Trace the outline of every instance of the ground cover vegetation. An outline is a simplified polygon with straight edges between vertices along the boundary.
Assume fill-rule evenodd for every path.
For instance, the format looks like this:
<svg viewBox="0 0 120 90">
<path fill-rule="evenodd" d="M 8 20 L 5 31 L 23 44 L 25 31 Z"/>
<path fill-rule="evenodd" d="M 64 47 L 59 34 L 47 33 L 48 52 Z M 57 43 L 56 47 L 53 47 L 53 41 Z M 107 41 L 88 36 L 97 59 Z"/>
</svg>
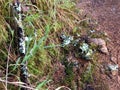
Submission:
<svg viewBox="0 0 120 90">
<path fill-rule="evenodd" d="M 74 46 L 75 42 L 80 38 L 82 43 L 86 42 L 87 37 L 92 37 L 92 36 L 97 37 L 104 37 L 103 34 L 99 34 L 99 36 L 92 34 L 89 35 L 89 32 L 90 28 L 88 24 L 89 24 L 90 18 L 86 17 L 87 16 L 82 15 L 82 11 L 81 9 L 77 9 L 76 5 L 77 1 L 73 0 L 36 0 L 35 4 L 34 2 L 32 4 L 30 0 L 19 0 L 22 2 L 23 14 L 24 19 L 22 20 L 25 33 L 25 37 L 26 36 L 28 40 L 26 42 L 26 50 L 27 52 L 25 56 L 22 61 L 20 61 L 21 59 L 16 54 L 17 49 L 16 48 L 15 39 L 16 31 L 14 30 L 14 26 L 15 24 L 11 15 L 12 11 L 11 13 L 10 4 L 14 1 L 10 0 L 0 0 L 0 63 L 0 81 L 1 81 L 0 85 L 0 89 L 3 90 L 7 88 L 9 90 L 19 90 L 20 88 L 18 83 L 16 82 L 20 82 L 20 76 L 19 78 L 20 71 L 19 69 L 22 62 L 28 61 L 27 67 L 28 66 L 29 77 L 30 87 L 31 87 L 37 90 L 54 90 L 59 87 L 62 86 L 67 86 L 62 88 L 75 90 L 79 90 L 80 88 L 84 88 L 86 82 L 88 83 L 93 82 L 93 74 L 95 74 L 94 70 L 95 70 L 97 60 L 96 55 L 97 57 L 96 51 L 92 57 L 92 60 L 87 60 L 80 62 L 84 64 L 79 65 L 78 61 L 80 57 L 79 50 L 78 51 L 80 45 L 82 45 L 77 42 L 77 44 L 75 48 Z M 62 45 L 66 43 L 62 43 L 61 35 L 72 36 L 73 36 L 72 44 L 68 45 Z M 90 47 L 93 51 L 94 52 L 96 50 L 97 46 L 91 43 Z M 6 87 L 5 83 L 6 81 L 8 86 Z M 87 52 L 88 55 L 88 57 L 91 53 Z M 88 64 L 84 66 L 84 65 L 87 61 Z M 8 67 L 8 71 L 6 74 L 6 71 Z M 6 79 L 6 75 L 7 73 L 7 82 Z M 81 73 L 79 70 L 77 69 L 81 69 Z M 88 35 L 86 38 L 86 36 L 83 35 Z"/>
</svg>

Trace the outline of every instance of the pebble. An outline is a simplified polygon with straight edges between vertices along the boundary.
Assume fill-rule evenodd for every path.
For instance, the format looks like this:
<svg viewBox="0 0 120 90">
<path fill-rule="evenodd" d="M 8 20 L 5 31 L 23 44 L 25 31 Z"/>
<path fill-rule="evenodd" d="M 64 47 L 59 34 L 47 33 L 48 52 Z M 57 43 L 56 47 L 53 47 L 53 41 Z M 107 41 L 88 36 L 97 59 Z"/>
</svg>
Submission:
<svg viewBox="0 0 120 90">
<path fill-rule="evenodd" d="M 118 74 L 118 64 L 112 65 L 113 64 L 109 64 L 108 67 L 108 68 L 111 72 L 113 76 Z"/>
<path fill-rule="evenodd" d="M 103 53 L 108 55 L 109 54 L 106 44 L 105 40 L 104 40 L 100 38 L 93 38 L 89 39 L 89 42 L 93 43 L 101 47 L 100 48 L 99 50 Z"/>
<path fill-rule="evenodd" d="M 110 60 L 116 64 L 117 64 L 117 58 L 113 57 L 111 57 Z"/>
</svg>

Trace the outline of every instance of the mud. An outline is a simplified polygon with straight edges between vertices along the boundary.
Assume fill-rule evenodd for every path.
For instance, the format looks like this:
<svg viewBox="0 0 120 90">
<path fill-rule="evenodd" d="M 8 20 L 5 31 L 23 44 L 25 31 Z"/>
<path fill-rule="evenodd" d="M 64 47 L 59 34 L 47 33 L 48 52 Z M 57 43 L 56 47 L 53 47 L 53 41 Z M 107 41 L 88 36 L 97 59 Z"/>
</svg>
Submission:
<svg viewBox="0 0 120 90">
<path fill-rule="evenodd" d="M 77 6 L 78 8 L 83 9 L 83 10 L 86 15 L 90 15 L 91 17 L 97 21 L 97 26 L 94 28 L 99 31 L 103 31 L 108 34 L 109 41 L 108 39 L 107 46 L 109 51 L 109 55 L 106 55 L 100 54 L 99 58 L 100 56 L 99 62 L 102 64 L 100 65 L 104 64 L 108 64 L 112 63 L 112 64 L 114 63 L 119 65 L 120 68 L 120 0 L 79 0 L 79 2 Z M 99 72 L 100 76 L 101 74 L 101 79 L 105 81 L 108 85 L 110 90 L 120 90 L 120 69 L 118 74 L 113 76 L 111 74 L 110 77 L 108 75 L 102 74 Z M 111 58 L 114 58 L 112 61 Z M 100 90 L 102 90 L 101 88 Z"/>
</svg>

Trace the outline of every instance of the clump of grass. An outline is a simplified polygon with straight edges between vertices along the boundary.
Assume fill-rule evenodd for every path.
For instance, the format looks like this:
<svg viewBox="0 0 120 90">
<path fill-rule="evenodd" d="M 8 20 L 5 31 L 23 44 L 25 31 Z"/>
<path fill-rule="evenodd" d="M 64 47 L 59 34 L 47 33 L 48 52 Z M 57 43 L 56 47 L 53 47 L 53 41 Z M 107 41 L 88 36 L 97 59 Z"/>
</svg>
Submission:
<svg viewBox="0 0 120 90">
<path fill-rule="evenodd" d="M 8 32 L 5 30 L 7 29 L 6 26 L 7 23 L 6 22 L 4 12 L 5 14 L 6 10 L 4 10 L 5 0 L 0 0 L 0 21 L 1 19 L 0 24 L 0 44 L 4 41 L 5 42 L 6 41 L 8 36 Z"/>
<path fill-rule="evenodd" d="M 59 39 L 57 35 L 58 34 L 63 30 L 63 32 L 67 32 L 68 29 L 68 32 L 72 32 L 72 28 L 73 30 L 76 26 L 76 25 L 75 21 L 79 20 L 79 16 L 77 14 L 77 9 L 75 9 L 75 3 L 69 0 L 70 1 L 62 0 L 63 1 L 56 0 L 52 1 L 54 0 L 47 1 L 43 0 L 39 0 L 38 2 L 37 0 L 37 10 L 40 10 L 31 14 L 32 11 L 28 12 L 30 13 L 24 20 L 26 25 L 27 22 L 27 27 L 25 27 L 26 34 L 28 35 L 28 36 L 32 34 L 30 32 L 34 33 L 34 29 L 35 31 L 36 29 L 37 37 L 36 39 L 38 43 L 39 38 L 44 38 L 44 32 L 46 32 L 45 26 L 50 25 L 50 30 L 48 35 L 47 33 L 47 39 L 42 42 L 38 47 L 36 54 L 32 55 L 32 57 L 30 59 L 28 66 L 33 68 L 29 71 L 32 71 L 30 72 L 39 76 L 48 75 L 48 71 L 46 75 L 44 70 L 45 68 L 49 66 L 50 66 L 50 59 L 52 60 L 54 59 L 50 57 L 57 57 L 56 61 L 57 60 L 59 60 L 60 56 L 60 49 L 59 47 L 55 48 L 43 48 L 47 46 L 48 46 L 52 43 L 54 43 L 54 45 L 59 44 Z M 30 47 L 35 47 L 32 45 L 30 45 Z M 35 43 L 33 42 L 32 42 L 33 44 Z M 48 50 L 52 49 L 51 50 L 51 51 Z M 33 34 L 32 35 L 33 37 Z M 38 75 L 39 74 L 41 75 Z"/>
<path fill-rule="evenodd" d="M 51 62 L 55 61 L 56 60 L 60 60 L 62 56 L 65 56 L 66 54 L 61 53 L 60 42 L 59 38 L 58 38 L 61 33 L 65 33 L 70 34 L 68 33 L 74 34 L 77 32 L 79 33 L 80 31 L 79 30 L 81 18 L 79 14 L 80 13 L 78 9 L 76 7 L 76 2 L 72 0 L 47 0 L 49 1 L 43 0 L 37 0 L 36 2 L 37 4 L 36 5 L 32 5 L 31 3 L 27 1 L 25 4 L 31 8 L 25 13 L 25 17 L 23 21 L 24 31 L 25 29 L 25 35 L 29 37 L 27 38 L 32 38 L 32 40 L 27 42 L 27 46 L 26 47 L 27 53 L 24 58 L 23 61 L 19 62 L 13 62 L 16 63 L 16 64 L 13 71 L 16 70 L 17 72 L 17 70 L 16 66 L 20 66 L 18 65 L 22 62 L 28 61 L 28 67 L 29 73 L 37 77 L 32 77 L 36 80 L 30 79 L 31 80 L 33 85 L 36 86 L 37 84 L 35 83 L 38 78 L 42 78 L 44 76 L 51 76 L 52 71 Z M 0 19 L 2 19 L 4 21 L 0 23 L 0 43 L 1 43 L 6 40 L 9 42 L 10 40 L 7 39 L 8 34 L 6 30 L 6 23 L 5 19 L 8 21 L 12 21 L 13 17 L 10 16 L 9 11 L 9 7 L 8 3 L 10 3 L 6 0 L 1 0 L 0 3 L 2 6 L 0 6 L 0 12 L 1 14 Z M 72 81 L 74 78 L 74 74 L 72 70 L 73 66 L 72 64 L 68 65 L 68 61 L 67 63 L 65 63 L 66 68 L 66 72 L 68 75 L 66 79 L 67 82 L 72 82 Z M 3 4 L 6 6 L 8 6 L 3 9 L 1 8 L 3 8 Z M 3 11 L 4 9 L 4 13 Z"/>
<path fill-rule="evenodd" d="M 33 12 L 30 10 L 28 13 L 30 14 L 24 19 L 25 23 L 29 23 L 27 24 L 27 28 L 25 28 L 26 32 L 27 35 L 31 35 L 30 30 L 33 34 L 34 32 L 33 28 L 34 29 L 35 29 L 37 33 L 37 39 L 35 40 L 40 40 L 38 39 L 44 37 L 44 33 L 46 30 L 45 31 L 45 26 L 50 25 L 50 31 L 46 40 L 42 43 L 41 44 L 43 49 L 42 49 L 43 51 L 41 52 L 40 48 L 37 53 L 31 58 L 35 58 L 34 59 L 34 61 L 32 59 L 30 60 L 34 62 L 35 60 L 40 60 L 44 62 L 50 59 L 52 58 L 50 57 L 57 57 L 56 61 L 57 60 L 60 58 L 60 49 L 59 47 L 45 48 L 43 47 L 49 46 L 53 45 L 51 44 L 58 45 L 60 43 L 59 40 L 58 35 L 56 34 L 60 34 L 61 31 L 64 32 L 70 33 L 76 27 L 77 27 L 76 21 L 79 20 L 80 20 L 78 13 L 79 13 L 75 5 L 75 2 L 74 2 L 70 0 L 51 0 L 47 1 L 43 0 L 38 0 L 36 7 L 38 8 L 34 10 L 37 12 Z M 32 28 L 32 29 L 30 28 L 31 26 Z M 35 56 L 37 55 L 38 57 Z M 32 12 L 32 14 L 30 13 Z"/>
<path fill-rule="evenodd" d="M 64 66 L 65 66 L 65 73 L 64 84 L 65 84 L 71 88 L 74 88 L 73 83 L 75 83 L 74 79 L 75 77 L 75 75 L 73 71 L 73 66 L 74 66 L 72 62 L 68 62 L 67 59 L 63 59 L 62 61 Z"/>
<path fill-rule="evenodd" d="M 8 33 L 7 33 L 5 24 L 6 24 L 5 20 L 1 15 L 0 18 L 1 19 L 0 26 L 0 45 L 4 40 L 4 42 L 7 41 Z"/>
<path fill-rule="evenodd" d="M 89 64 L 86 70 L 83 74 L 82 80 L 85 84 L 86 82 L 89 83 L 93 81 L 93 76 L 92 78 L 93 74 L 92 76 L 94 69 L 93 64 L 89 63 Z"/>
</svg>

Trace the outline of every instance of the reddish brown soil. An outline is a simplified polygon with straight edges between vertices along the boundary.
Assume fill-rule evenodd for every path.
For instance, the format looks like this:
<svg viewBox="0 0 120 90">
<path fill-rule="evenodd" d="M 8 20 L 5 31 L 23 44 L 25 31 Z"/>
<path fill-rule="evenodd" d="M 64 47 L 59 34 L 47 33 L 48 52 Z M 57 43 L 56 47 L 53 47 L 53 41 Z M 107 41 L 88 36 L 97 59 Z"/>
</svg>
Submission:
<svg viewBox="0 0 120 90">
<path fill-rule="evenodd" d="M 114 63 L 119 65 L 120 67 L 120 0 L 79 0 L 78 8 L 79 6 L 79 8 L 84 10 L 84 14 L 85 13 L 92 16 L 96 21 L 97 19 L 98 24 L 96 28 L 96 30 L 103 31 L 107 33 L 110 40 L 111 41 L 107 42 L 107 46 L 109 51 L 109 55 L 100 55 L 100 59 L 99 61 L 101 62 L 101 66 L 104 64 L 111 64 L 109 63 L 113 64 Z M 120 90 L 120 69 L 118 73 L 119 74 L 114 75 L 114 76 L 110 74 L 109 75 L 103 74 L 100 72 L 97 73 L 101 76 L 101 80 L 102 80 L 108 85 L 110 90 Z M 111 61 L 111 58 L 113 58 L 113 61 Z M 102 90 L 104 89 L 99 89 Z M 99 67 L 101 68 L 103 67 Z"/>
</svg>

